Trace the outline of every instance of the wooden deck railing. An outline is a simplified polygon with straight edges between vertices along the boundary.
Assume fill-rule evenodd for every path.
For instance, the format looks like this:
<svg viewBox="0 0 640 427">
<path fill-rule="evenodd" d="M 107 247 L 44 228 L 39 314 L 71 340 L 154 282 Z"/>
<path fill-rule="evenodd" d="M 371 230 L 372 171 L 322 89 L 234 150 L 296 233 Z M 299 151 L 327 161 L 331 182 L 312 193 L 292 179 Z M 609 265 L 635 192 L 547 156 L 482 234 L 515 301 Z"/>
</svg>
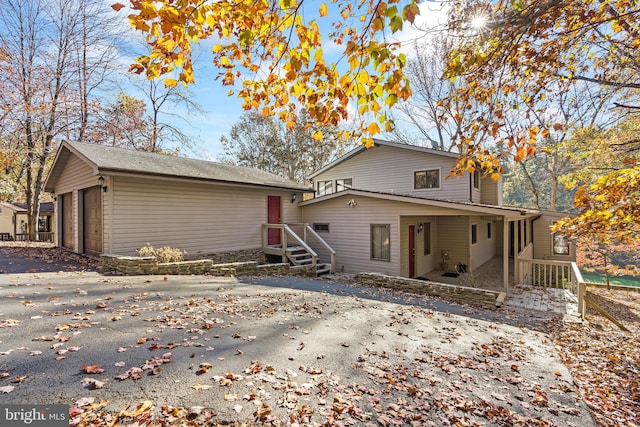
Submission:
<svg viewBox="0 0 640 427">
<path fill-rule="evenodd" d="M 542 260 L 522 258 L 518 257 L 518 283 L 527 285 L 542 286 L 545 288 L 557 288 L 569 290 L 578 297 L 578 311 L 581 317 L 584 318 L 586 307 L 585 298 L 584 298 L 586 286 L 578 265 L 574 262 L 562 261 Z"/>
<path fill-rule="evenodd" d="M 54 242 L 54 232 L 38 232 L 36 236 L 36 240 L 34 241 L 41 242 Z M 15 241 L 20 241 L 22 242 L 29 241 L 29 235 L 26 233 L 17 233 L 15 236 Z"/>
</svg>

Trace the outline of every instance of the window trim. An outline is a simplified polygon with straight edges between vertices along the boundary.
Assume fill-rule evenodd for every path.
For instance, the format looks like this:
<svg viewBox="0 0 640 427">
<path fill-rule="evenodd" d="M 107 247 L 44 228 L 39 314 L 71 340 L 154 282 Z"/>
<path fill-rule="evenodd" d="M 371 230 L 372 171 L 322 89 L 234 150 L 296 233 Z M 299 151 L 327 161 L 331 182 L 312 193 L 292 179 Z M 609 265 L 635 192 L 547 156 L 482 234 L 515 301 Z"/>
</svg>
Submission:
<svg viewBox="0 0 640 427">
<path fill-rule="evenodd" d="M 413 191 L 427 191 L 440 190 L 442 189 L 441 168 L 437 167 L 438 168 L 433 168 L 417 169 L 412 171 L 412 177 Z M 416 173 L 423 172 L 428 172 L 431 171 L 437 171 L 438 175 L 438 186 L 429 188 L 416 188 Z"/>
<path fill-rule="evenodd" d="M 381 224 L 378 223 L 374 224 L 370 224 L 370 260 L 374 261 L 391 262 L 391 241 L 390 243 L 391 235 L 391 229 L 390 224 Z M 387 231 L 388 235 L 387 236 L 388 240 L 387 245 L 387 258 L 381 258 L 383 257 L 378 258 L 374 256 L 374 237 L 373 233 L 374 231 L 374 227 L 385 227 Z M 382 243 L 381 248 L 382 250 Z"/>
<path fill-rule="evenodd" d="M 320 180 L 316 181 L 316 195 L 321 196 L 331 194 L 335 193 L 334 188 L 334 181 L 332 180 Z M 326 183 L 330 183 L 330 191 L 326 191 Z M 325 183 L 324 184 L 323 192 L 320 192 L 320 185 L 321 183 Z"/>
<path fill-rule="evenodd" d="M 471 225 L 471 244 L 474 245 L 478 244 L 478 224 L 476 223 L 472 224 Z"/>
<path fill-rule="evenodd" d="M 353 178 L 340 178 L 335 180 L 335 192 L 339 192 L 348 190 L 353 188 Z M 348 180 L 351 182 L 348 187 L 345 186 L 344 181 L 346 181 Z M 339 185 L 338 182 L 343 180 L 342 189 L 339 189 Z"/>
</svg>

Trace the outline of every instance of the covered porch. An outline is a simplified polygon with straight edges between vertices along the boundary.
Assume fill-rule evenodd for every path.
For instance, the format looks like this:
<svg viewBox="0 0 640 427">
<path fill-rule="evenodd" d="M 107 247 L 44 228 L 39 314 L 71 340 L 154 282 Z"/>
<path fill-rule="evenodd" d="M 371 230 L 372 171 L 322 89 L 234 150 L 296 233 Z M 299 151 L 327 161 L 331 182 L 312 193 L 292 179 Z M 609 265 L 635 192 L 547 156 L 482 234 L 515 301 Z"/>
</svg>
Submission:
<svg viewBox="0 0 640 427">
<path fill-rule="evenodd" d="M 400 242 L 401 276 L 436 281 L 444 283 L 499 290 L 508 293 L 510 285 L 521 283 L 523 265 L 513 261 L 533 246 L 533 228 L 532 223 L 540 215 L 520 210 L 500 215 L 488 215 L 482 212 L 470 212 L 466 215 L 408 216 L 400 216 Z"/>
</svg>

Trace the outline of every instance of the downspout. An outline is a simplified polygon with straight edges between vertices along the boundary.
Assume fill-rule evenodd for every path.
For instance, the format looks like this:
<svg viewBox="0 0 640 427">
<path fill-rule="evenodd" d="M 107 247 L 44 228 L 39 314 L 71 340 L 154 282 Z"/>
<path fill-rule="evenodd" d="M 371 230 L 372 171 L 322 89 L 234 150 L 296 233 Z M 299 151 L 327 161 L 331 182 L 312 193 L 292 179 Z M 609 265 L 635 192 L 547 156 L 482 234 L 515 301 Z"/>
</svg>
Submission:
<svg viewBox="0 0 640 427">
<path fill-rule="evenodd" d="M 534 222 L 541 218 L 543 216 L 540 214 L 535 217 L 531 219 L 530 224 L 531 222 L 531 242 L 534 243 Z"/>
</svg>

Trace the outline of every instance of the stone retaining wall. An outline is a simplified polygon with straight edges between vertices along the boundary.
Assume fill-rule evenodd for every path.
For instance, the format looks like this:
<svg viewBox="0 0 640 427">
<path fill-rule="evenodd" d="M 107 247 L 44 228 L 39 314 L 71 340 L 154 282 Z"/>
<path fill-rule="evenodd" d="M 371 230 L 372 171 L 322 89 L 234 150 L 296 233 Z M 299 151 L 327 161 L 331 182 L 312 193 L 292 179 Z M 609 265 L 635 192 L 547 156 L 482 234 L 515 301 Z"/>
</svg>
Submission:
<svg viewBox="0 0 640 427">
<path fill-rule="evenodd" d="M 387 288 L 424 295 L 440 297 L 444 299 L 471 305 L 478 305 L 488 308 L 493 308 L 500 307 L 504 302 L 506 298 L 506 293 L 497 291 L 460 286 L 420 280 L 391 276 L 375 273 L 360 273 L 355 277 L 362 283 L 370 286 Z"/>
<path fill-rule="evenodd" d="M 103 254 L 100 258 L 100 271 L 117 271 L 129 275 L 196 275 L 229 276 L 282 275 L 288 275 L 306 277 L 315 277 L 315 270 L 313 266 L 293 267 L 286 263 L 270 264 L 259 264 L 255 261 L 222 263 L 214 264 L 213 260 L 207 259 L 168 263 L 158 263 L 154 257 L 138 257 Z"/>
<path fill-rule="evenodd" d="M 212 253 L 205 254 L 207 253 L 188 254 L 185 256 L 185 260 L 204 260 L 202 259 L 211 260 L 215 264 L 235 263 L 240 261 L 245 262 L 252 261 L 261 264 L 265 264 L 265 254 L 261 248 L 253 248 L 255 249 L 250 249 Z"/>
</svg>

